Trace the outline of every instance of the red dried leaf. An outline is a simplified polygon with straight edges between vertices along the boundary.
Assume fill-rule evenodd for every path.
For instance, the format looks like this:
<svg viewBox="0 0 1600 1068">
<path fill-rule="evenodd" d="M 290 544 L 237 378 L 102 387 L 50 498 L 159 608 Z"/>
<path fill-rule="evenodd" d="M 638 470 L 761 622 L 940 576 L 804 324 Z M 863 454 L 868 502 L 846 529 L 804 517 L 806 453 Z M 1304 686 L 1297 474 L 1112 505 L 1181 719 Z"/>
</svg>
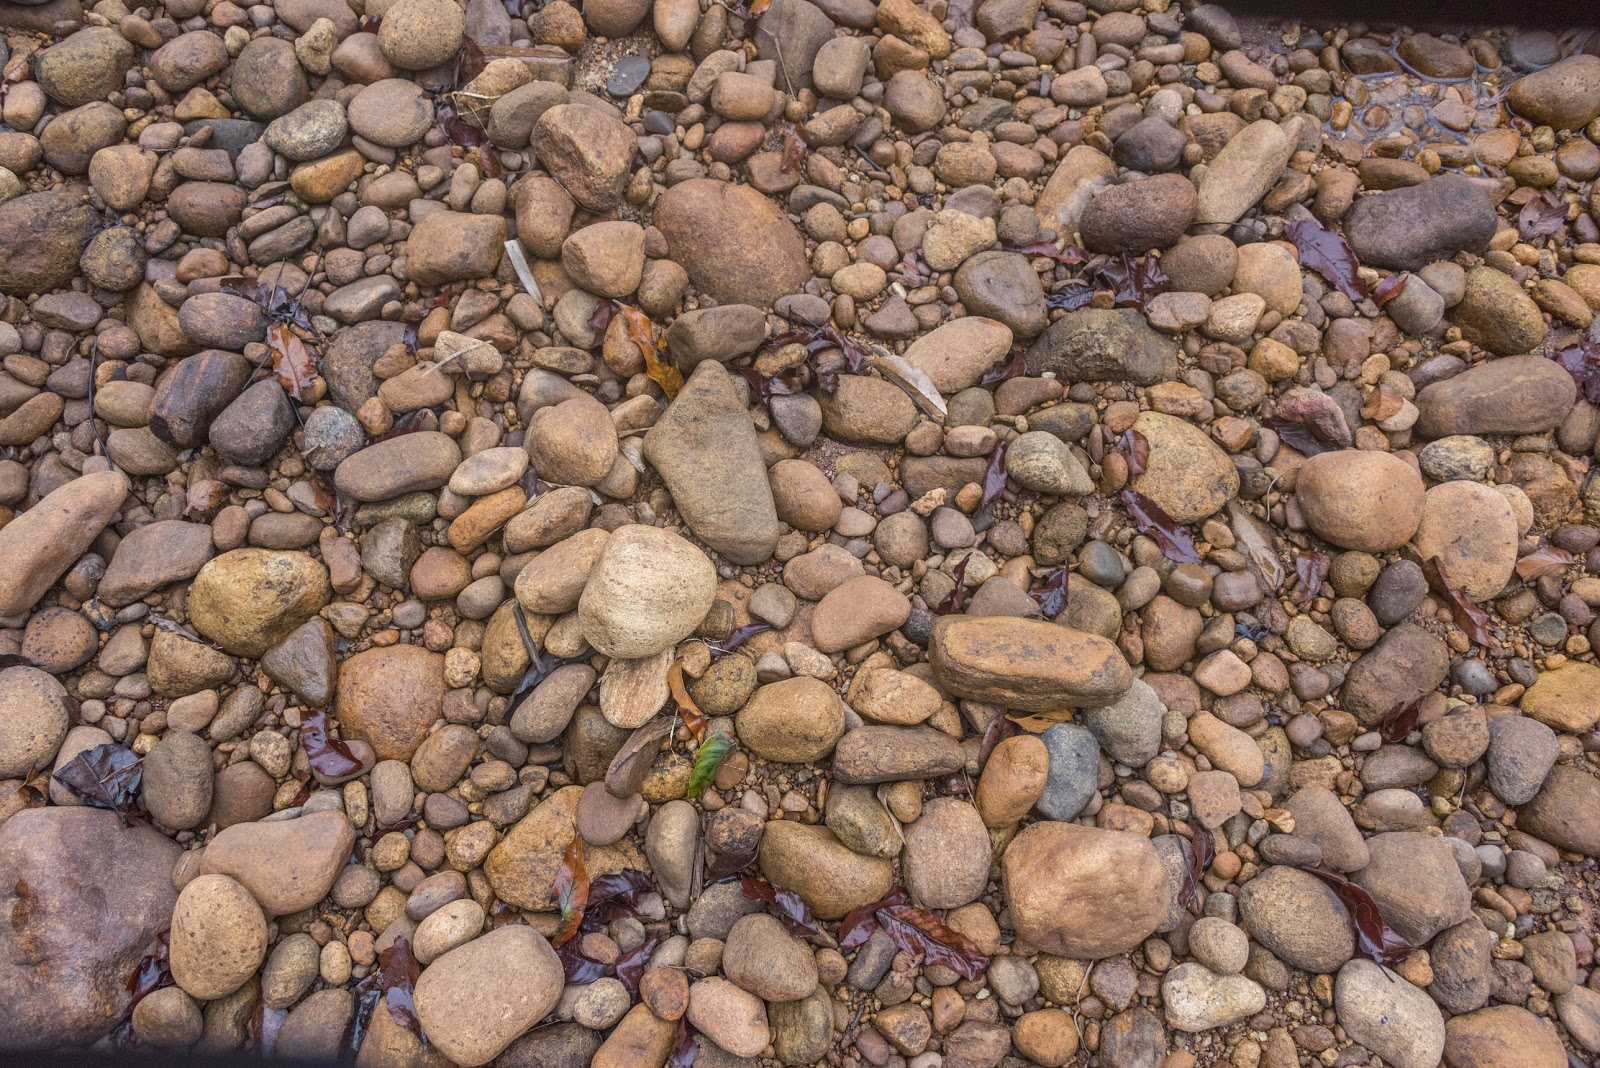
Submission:
<svg viewBox="0 0 1600 1068">
<path fill-rule="evenodd" d="M 967 979 L 974 979 L 983 973 L 988 961 L 987 956 L 965 936 L 947 926 L 934 914 L 909 904 L 909 896 L 902 887 L 897 886 L 882 900 L 858 908 L 847 914 L 841 924 L 839 938 L 840 949 L 848 949 L 863 944 L 881 927 L 902 951 L 931 963 L 946 965 Z"/>
<path fill-rule="evenodd" d="M 1592 404 L 1600 404 L 1600 340 L 1588 339 L 1558 351 L 1552 358 L 1572 376 L 1586 400 Z"/>
<path fill-rule="evenodd" d="M 773 376 L 763 375 L 752 367 L 740 367 L 735 369 L 752 386 L 761 402 L 766 403 L 776 396 L 787 396 L 803 392 L 805 388 L 805 373 L 803 368 L 798 367 L 789 369 Z"/>
<path fill-rule="evenodd" d="M 315 710 L 302 714 L 300 730 L 300 746 L 305 751 L 312 770 L 324 779 L 342 779 L 358 774 L 363 770 L 363 764 L 346 742 L 328 738 L 328 716 L 325 711 Z"/>
<path fill-rule="evenodd" d="M 1553 546 L 1544 546 L 1519 559 L 1515 566 L 1516 575 L 1525 581 L 1531 581 L 1549 574 L 1559 574 L 1577 561 L 1571 553 Z"/>
<path fill-rule="evenodd" d="M 955 581 L 954 587 L 940 602 L 936 607 L 935 611 L 937 615 L 948 615 L 960 612 L 964 585 L 964 578 L 972 554 L 968 553 L 952 568 L 952 576 Z"/>
<path fill-rule="evenodd" d="M 770 337 L 749 355 L 754 356 L 778 350 L 790 344 L 799 344 L 805 347 L 808 356 L 815 358 L 826 349 L 837 348 L 842 356 L 842 365 L 852 373 L 859 373 L 867 366 L 868 356 L 855 341 L 846 335 L 830 322 L 821 327 L 796 328 Z M 831 394 L 837 389 L 840 360 L 826 363 L 817 358 L 814 369 L 816 383 L 823 391 Z"/>
<path fill-rule="evenodd" d="M 1140 531 L 1155 539 L 1167 558 L 1179 563 L 1200 563 L 1202 558 L 1190 535 L 1157 504 L 1147 496 L 1134 490 L 1126 489 L 1121 492 L 1121 498 L 1131 518 Z"/>
<path fill-rule="evenodd" d="M 1456 588 L 1450 585 L 1439 556 L 1426 558 L 1423 564 L 1424 575 L 1433 591 L 1446 601 L 1450 608 L 1454 622 L 1474 643 L 1485 648 L 1494 648 L 1494 640 L 1489 628 L 1489 619 L 1485 610 L 1472 602 Z"/>
<path fill-rule="evenodd" d="M 1277 434 L 1281 442 L 1308 457 L 1313 457 L 1322 453 L 1337 450 L 1341 446 L 1327 441 L 1314 424 L 1302 424 L 1290 421 L 1277 416 L 1273 416 L 1263 421 L 1263 425 Z"/>
<path fill-rule="evenodd" d="M 667 1068 L 691 1068 L 696 1062 L 700 1047 L 695 1037 L 696 1033 L 684 1020 L 680 1020 L 676 1039 L 667 1064 Z"/>
<path fill-rule="evenodd" d="M 274 372 L 279 382 L 294 400 L 301 400 L 314 383 L 317 373 L 315 356 L 302 340 L 283 323 L 274 322 L 268 327 L 267 342 L 271 354 Z"/>
<path fill-rule="evenodd" d="M 493 180 L 501 178 L 505 175 L 505 168 L 497 150 L 487 144 L 479 146 L 479 154 L 480 168 L 485 179 Z"/>
<path fill-rule="evenodd" d="M 430 409 L 417 409 L 396 419 L 389 429 L 371 439 L 372 443 L 376 443 L 423 430 L 428 424 L 429 416 L 433 414 Z"/>
<path fill-rule="evenodd" d="M 1096 291 L 1090 284 L 1077 279 L 1072 279 L 1051 291 L 1046 298 L 1047 307 L 1072 311 L 1085 307 L 1090 303 Z"/>
<path fill-rule="evenodd" d="M 757 847 L 752 845 L 747 848 L 742 847 L 736 850 L 726 853 L 707 851 L 705 858 L 706 862 L 706 880 L 716 881 L 743 870 L 755 861 L 757 854 Z"/>
<path fill-rule="evenodd" d="M 585 933 L 594 932 L 614 920 L 636 915 L 639 897 L 654 890 L 654 885 L 649 874 L 635 869 L 626 869 L 620 872 L 596 877 L 590 881 L 585 920 L 580 928 Z"/>
<path fill-rule="evenodd" d="M 192 517 L 209 516 L 227 500 L 228 487 L 220 481 L 211 479 L 202 479 L 191 483 L 188 488 L 186 496 L 186 512 Z"/>
<path fill-rule="evenodd" d="M 659 939 L 648 939 L 633 950 L 620 957 L 614 965 L 615 977 L 623 983 L 632 997 L 637 995 L 640 980 L 648 964 L 651 955 L 658 944 Z"/>
<path fill-rule="evenodd" d="M 1380 724 L 1380 736 L 1386 743 L 1397 743 L 1404 740 L 1416 727 L 1422 703 L 1420 699 L 1414 702 L 1397 704 L 1383 714 Z"/>
<path fill-rule="evenodd" d="M 326 473 L 313 467 L 307 473 L 307 483 L 312 489 L 312 504 L 330 516 L 336 512 L 338 503 L 334 489 L 329 483 Z"/>
<path fill-rule="evenodd" d="M 909 903 L 909 895 L 903 887 L 895 886 L 885 898 L 849 911 L 841 922 L 839 933 L 840 948 L 848 949 L 865 943 L 879 926 L 876 914 L 879 909 Z"/>
<path fill-rule="evenodd" d="M 999 499 L 1005 488 L 1006 478 L 1005 460 L 1006 446 L 1004 441 L 996 444 L 984 476 L 982 487 L 982 496 L 979 503 L 979 511 L 986 511 Z"/>
<path fill-rule="evenodd" d="M 945 924 L 933 913 L 909 904 L 899 904 L 880 908 L 875 914 L 879 923 L 901 950 L 930 964 L 944 965 L 970 981 L 982 977 L 989 958 L 969 938 Z"/>
<path fill-rule="evenodd" d="M 995 747 L 1001 742 L 1015 735 L 1018 729 L 1016 725 L 1004 715 L 997 713 L 991 719 L 986 727 L 981 740 L 978 762 L 979 773 L 984 768 Z"/>
<path fill-rule="evenodd" d="M 527 921 L 520 910 L 506 902 L 498 901 L 491 912 L 491 923 L 493 930 L 501 927 L 521 924 L 526 925 Z"/>
<path fill-rule="evenodd" d="M 1559 233 L 1565 225 L 1568 211 L 1567 205 L 1552 193 L 1548 191 L 1531 199 L 1523 206 L 1518 216 L 1518 232 L 1524 241 L 1531 241 Z"/>
<path fill-rule="evenodd" d="M 1022 376 L 1026 373 L 1025 361 L 1026 357 L 1025 351 L 1019 347 L 1014 350 L 1008 359 L 997 364 L 984 374 L 978 384 L 985 388 L 992 388 L 1009 379 Z"/>
<path fill-rule="evenodd" d="M 778 916 L 793 935 L 800 938 L 818 935 L 821 931 L 809 909 L 794 891 L 776 888 L 764 880 L 751 876 L 743 876 L 740 881 L 741 892 L 746 899 L 763 901 L 777 909 Z"/>
<path fill-rule="evenodd" d="M 1095 272 L 1095 279 L 1113 292 L 1116 305 L 1120 307 L 1132 307 L 1143 312 L 1147 298 L 1158 295 L 1171 281 L 1155 257 L 1148 255 L 1133 257 L 1123 254 L 1105 262 Z"/>
<path fill-rule="evenodd" d="M 592 959 L 582 953 L 579 941 L 574 940 L 566 943 L 555 950 L 563 966 L 564 977 L 567 984 L 582 985 L 592 983 L 605 976 L 613 970 L 612 966 Z"/>
<path fill-rule="evenodd" d="M 590 887 L 590 881 L 585 864 L 582 840 L 575 836 L 564 851 L 562 863 L 555 877 L 554 888 L 562 922 L 550 940 L 553 946 L 560 947 L 577 935 L 584 920 Z"/>
<path fill-rule="evenodd" d="M 914 248 L 907 252 L 899 263 L 898 268 L 902 281 L 909 286 L 916 287 L 924 284 L 931 278 L 931 271 L 928 266 L 920 248 Z"/>
<path fill-rule="evenodd" d="M 379 986 L 382 990 L 391 1019 L 421 1039 L 422 1029 L 416 1010 L 413 995 L 414 986 L 420 974 L 421 969 L 408 940 L 402 935 L 379 955 Z"/>
<path fill-rule="evenodd" d="M 171 985 L 173 981 L 169 966 L 170 928 L 159 933 L 156 950 L 141 959 L 126 981 L 126 989 L 132 996 L 127 1009 L 129 1013 L 144 997 L 158 989 Z"/>
<path fill-rule="evenodd" d="M 1313 218 L 1293 220 L 1285 225 L 1285 231 L 1298 250 L 1302 265 L 1316 272 L 1352 301 L 1358 301 L 1367 297 L 1369 292 L 1357 273 L 1358 264 L 1354 254 L 1340 233 L 1323 226 Z"/>
<path fill-rule="evenodd" d="M 1323 881 L 1333 889 L 1350 914 L 1352 928 L 1356 936 L 1358 952 L 1381 965 L 1393 967 L 1404 961 L 1415 948 L 1384 921 L 1376 904 L 1366 890 L 1341 874 L 1323 866 L 1302 869 Z"/>
<path fill-rule="evenodd" d="M 1310 551 L 1296 555 L 1296 568 L 1299 585 L 1294 599 L 1297 604 L 1308 604 L 1316 597 L 1331 565 L 1331 558 L 1322 552 Z"/>
<path fill-rule="evenodd" d="M 115 743 L 105 743 L 81 752 L 52 774 L 52 778 L 88 806 L 115 811 L 125 824 L 137 802 L 142 776 L 142 759 L 130 749 Z"/>
<path fill-rule="evenodd" d="M 1028 593 L 1040 606 L 1043 617 L 1052 620 L 1056 619 L 1068 604 L 1068 593 L 1069 573 L 1065 567 L 1056 569 L 1043 584 L 1033 587 Z"/>
<path fill-rule="evenodd" d="M 735 652 L 746 640 L 756 634 L 773 629 L 769 623 L 753 623 L 736 628 L 725 642 L 713 647 L 713 659 Z"/>
<path fill-rule="evenodd" d="M 1060 264 L 1071 266 L 1085 263 L 1088 257 L 1083 249 L 1075 245 L 1070 245 L 1058 249 L 1054 242 L 1042 240 L 1023 245 L 1009 247 L 1009 251 L 1028 256 L 1037 256 L 1049 258 Z"/>
<path fill-rule="evenodd" d="M 1190 908 L 1197 909 L 1202 905 L 1199 890 L 1204 875 L 1215 858 L 1215 845 L 1212 831 L 1202 828 L 1195 831 L 1190 844 L 1190 865 L 1186 871 L 1183 885 L 1180 889 L 1179 902 Z"/>
<path fill-rule="evenodd" d="M 486 55 L 476 41 L 470 37 L 464 37 L 465 59 L 461 70 L 465 80 L 469 81 L 481 74 L 488 62 Z"/>
<path fill-rule="evenodd" d="M 1147 471 L 1150 448 L 1150 443 L 1142 433 L 1130 427 L 1119 438 L 1115 451 L 1123 456 L 1127 463 L 1130 478 L 1137 477 Z"/>
<path fill-rule="evenodd" d="M 1382 280 L 1372 293 L 1373 300 L 1377 307 L 1382 308 L 1390 301 L 1401 295 L 1404 290 L 1410 275 L 1406 272 L 1400 272 L 1389 276 Z"/>
<path fill-rule="evenodd" d="M 467 122 L 459 116 L 453 104 L 446 97 L 440 97 L 435 100 L 435 108 L 439 127 L 451 143 L 463 148 L 475 147 L 483 144 L 487 138 L 484 130 Z"/>
</svg>

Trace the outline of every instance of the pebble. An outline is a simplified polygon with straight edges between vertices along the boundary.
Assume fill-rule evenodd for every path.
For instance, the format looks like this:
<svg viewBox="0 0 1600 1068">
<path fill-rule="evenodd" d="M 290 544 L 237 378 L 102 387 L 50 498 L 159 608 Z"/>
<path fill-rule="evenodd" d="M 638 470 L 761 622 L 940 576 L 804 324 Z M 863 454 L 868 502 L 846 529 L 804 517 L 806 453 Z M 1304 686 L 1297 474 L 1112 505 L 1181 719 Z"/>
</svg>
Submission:
<svg viewBox="0 0 1600 1068">
<path fill-rule="evenodd" d="M 613 533 L 593 565 L 578 604 L 578 625 L 588 644 L 609 656 L 628 658 L 649 657 L 668 649 L 694 630 L 709 612 L 715 593 L 715 570 L 704 554 L 679 536 L 657 528 L 631 524 Z"/>
<path fill-rule="evenodd" d="M 966 801 L 953 798 L 936 798 L 924 804 L 920 817 L 905 826 L 903 862 L 907 888 L 914 902 L 926 908 L 942 909 L 959 907 L 978 899 L 987 884 L 990 859 L 989 833 L 976 809 Z"/>
<path fill-rule="evenodd" d="M 1354 955 L 1355 947 L 1348 911 L 1326 883 L 1293 867 L 1271 866 L 1242 886 L 1238 899 L 1241 924 L 1249 936 L 1289 966 L 1316 974 L 1333 974 Z"/>
<path fill-rule="evenodd" d="M 172 915 L 170 962 L 173 979 L 182 990 L 199 1000 L 210 1001 L 232 993 L 251 979 L 266 957 L 269 931 L 262 910 L 244 887 L 224 874 L 205 874 L 190 881 L 179 894 Z"/>
<path fill-rule="evenodd" d="M 825 828 L 783 821 L 769 825 L 761 840 L 757 861 L 762 875 L 775 886 L 795 891 L 820 919 L 837 919 L 857 907 L 880 899 L 888 893 L 893 881 L 893 866 L 889 861 L 856 853 L 845 846 Z"/>
<path fill-rule="evenodd" d="M 1340 548 L 1380 553 L 1400 547 L 1414 536 L 1422 517 L 1425 495 L 1421 479 L 1415 470 L 1389 453 L 1343 450 L 1321 454 L 1307 461 L 1299 473 L 1294 494 L 1309 525 L 1318 535 Z"/>
<path fill-rule="evenodd" d="M 1334 985 L 1335 1004 L 1341 1023 L 1351 1037 L 1399 1068 L 1431 1068 L 1439 1063 L 1446 1041 L 1445 1025 L 1439 1009 L 1426 994 L 1387 969 L 1364 959 L 1355 959 L 1341 967 Z"/>
<path fill-rule="evenodd" d="M 1075 824 L 1049 822 L 1030 825 L 1006 847 L 1002 860 L 1006 902 L 1019 935 L 1046 952 L 1086 960 L 1117 955 L 1136 945 L 1153 932 L 1165 914 L 1171 889 L 1158 856 L 1148 840 L 1127 832 L 1094 829 Z"/>
<path fill-rule="evenodd" d="M 325 897 L 346 861 L 355 840 L 355 832 L 342 812 L 315 812 L 290 820 L 234 824 L 213 838 L 201 860 L 202 871 L 231 876 L 250 890 L 265 911 L 273 917 L 301 911 Z"/>
<path fill-rule="evenodd" d="M 1167 973 L 1162 981 L 1163 1008 L 1168 1025 L 1183 1031 L 1197 1032 L 1230 1025 L 1254 1015 L 1266 1006 L 1266 991 L 1257 983 L 1239 974 L 1217 975 L 1198 962 L 1180 964 Z"/>
<path fill-rule="evenodd" d="M 930 643 L 930 662 L 941 687 L 957 696 L 1033 712 L 1111 704 L 1132 686 L 1132 674 L 1121 654 L 1105 639 L 1035 620 L 998 617 L 974 619 L 955 617 L 940 620 Z"/>
<path fill-rule="evenodd" d="M 764 912 L 739 918 L 728 933 L 722 955 L 722 969 L 732 982 L 767 1002 L 793 1002 L 807 997 L 817 988 L 818 970 L 810 949 L 791 936 L 778 919 Z"/>
<path fill-rule="evenodd" d="M 562 989 L 562 967 L 549 943 L 529 926 L 513 925 L 496 929 L 450 951 L 433 961 L 415 982 L 416 1013 L 430 1042 L 455 1063 L 472 1066 L 489 1062 L 554 1008 Z"/>
<path fill-rule="evenodd" d="M 689 1004 L 686 1016 L 688 1022 L 719 1048 L 736 1057 L 756 1057 L 766 1048 L 771 1036 L 766 1009 L 760 998 L 719 977 L 710 977 L 691 984 L 689 992 Z"/>
</svg>

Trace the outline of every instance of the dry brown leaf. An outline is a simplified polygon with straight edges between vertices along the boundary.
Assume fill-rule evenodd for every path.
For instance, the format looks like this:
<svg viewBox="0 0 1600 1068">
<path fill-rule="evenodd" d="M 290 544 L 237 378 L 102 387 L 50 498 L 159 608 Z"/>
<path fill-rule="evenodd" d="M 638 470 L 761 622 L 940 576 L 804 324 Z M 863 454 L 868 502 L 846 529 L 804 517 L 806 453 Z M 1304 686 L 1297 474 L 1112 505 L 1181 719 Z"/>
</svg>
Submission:
<svg viewBox="0 0 1600 1068">
<path fill-rule="evenodd" d="M 1404 404 L 1404 399 L 1397 392 L 1387 385 L 1378 385 L 1364 400 L 1361 410 L 1362 417 L 1375 422 L 1390 418 L 1400 412 Z"/>
<path fill-rule="evenodd" d="M 1021 729 L 1030 733 L 1039 734 L 1062 721 L 1059 719 L 1039 714 L 1021 715 L 1013 714 L 1006 716 Z"/>
<path fill-rule="evenodd" d="M 586 868 L 582 839 L 575 836 L 565 849 L 562 864 L 555 877 L 554 887 L 561 918 L 561 925 L 551 938 L 551 946 L 560 947 L 577 934 L 584 918 L 590 889 L 590 880 Z"/>
<path fill-rule="evenodd" d="M 267 340 L 271 354 L 275 376 L 293 399 L 300 400 L 312 385 L 317 374 L 314 358 L 304 342 L 283 323 L 272 323 L 268 329 Z"/>
<path fill-rule="evenodd" d="M 617 302 L 616 310 L 626 321 L 630 339 L 640 348 L 646 363 L 646 374 L 659 385 L 668 399 L 672 400 L 683 387 L 684 379 L 678 368 L 664 356 L 665 340 L 664 336 L 657 338 L 655 325 L 642 311 Z"/>
<path fill-rule="evenodd" d="M 703 740 L 706 723 L 706 718 L 689 695 L 683 676 L 682 659 L 674 661 L 668 672 L 668 681 L 669 689 L 686 726 L 697 740 Z"/>
</svg>

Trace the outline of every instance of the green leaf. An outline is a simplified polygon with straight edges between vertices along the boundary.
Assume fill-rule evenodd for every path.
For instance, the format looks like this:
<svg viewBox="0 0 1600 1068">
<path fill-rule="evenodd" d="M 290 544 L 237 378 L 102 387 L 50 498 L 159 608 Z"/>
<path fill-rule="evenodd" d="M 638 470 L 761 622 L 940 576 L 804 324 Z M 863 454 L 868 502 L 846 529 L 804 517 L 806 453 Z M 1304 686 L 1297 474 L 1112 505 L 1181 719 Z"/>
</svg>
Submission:
<svg viewBox="0 0 1600 1068">
<path fill-rule="evenodd" d="M 735 741 L 724 732 L 718 732 L 706 738 L 699 746 L 688 783 L 688 797 L 695 798 L 701 796 L 710 784 L 719 767 L 735 747 Z"/>
</svg>

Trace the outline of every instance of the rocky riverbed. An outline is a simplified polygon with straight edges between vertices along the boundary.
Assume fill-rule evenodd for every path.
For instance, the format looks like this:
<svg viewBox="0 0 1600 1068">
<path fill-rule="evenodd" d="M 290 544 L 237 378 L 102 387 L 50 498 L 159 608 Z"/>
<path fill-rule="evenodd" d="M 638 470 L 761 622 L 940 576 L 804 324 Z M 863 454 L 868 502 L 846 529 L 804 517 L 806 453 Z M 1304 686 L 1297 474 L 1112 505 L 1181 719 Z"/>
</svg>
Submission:
<svg viewBox="0 0 1600 1068">
<path fill-rule="evenodd" d="M 1175 0 L 417 0 L 0 1 L 0 910 L 0 1048 L 232 1052 L 388 1066 L 1042 1068 L 1564 1068 L 1600 1056 L 1600 619 L 1600 35 L 1251 23 Z"/>
</svg>

